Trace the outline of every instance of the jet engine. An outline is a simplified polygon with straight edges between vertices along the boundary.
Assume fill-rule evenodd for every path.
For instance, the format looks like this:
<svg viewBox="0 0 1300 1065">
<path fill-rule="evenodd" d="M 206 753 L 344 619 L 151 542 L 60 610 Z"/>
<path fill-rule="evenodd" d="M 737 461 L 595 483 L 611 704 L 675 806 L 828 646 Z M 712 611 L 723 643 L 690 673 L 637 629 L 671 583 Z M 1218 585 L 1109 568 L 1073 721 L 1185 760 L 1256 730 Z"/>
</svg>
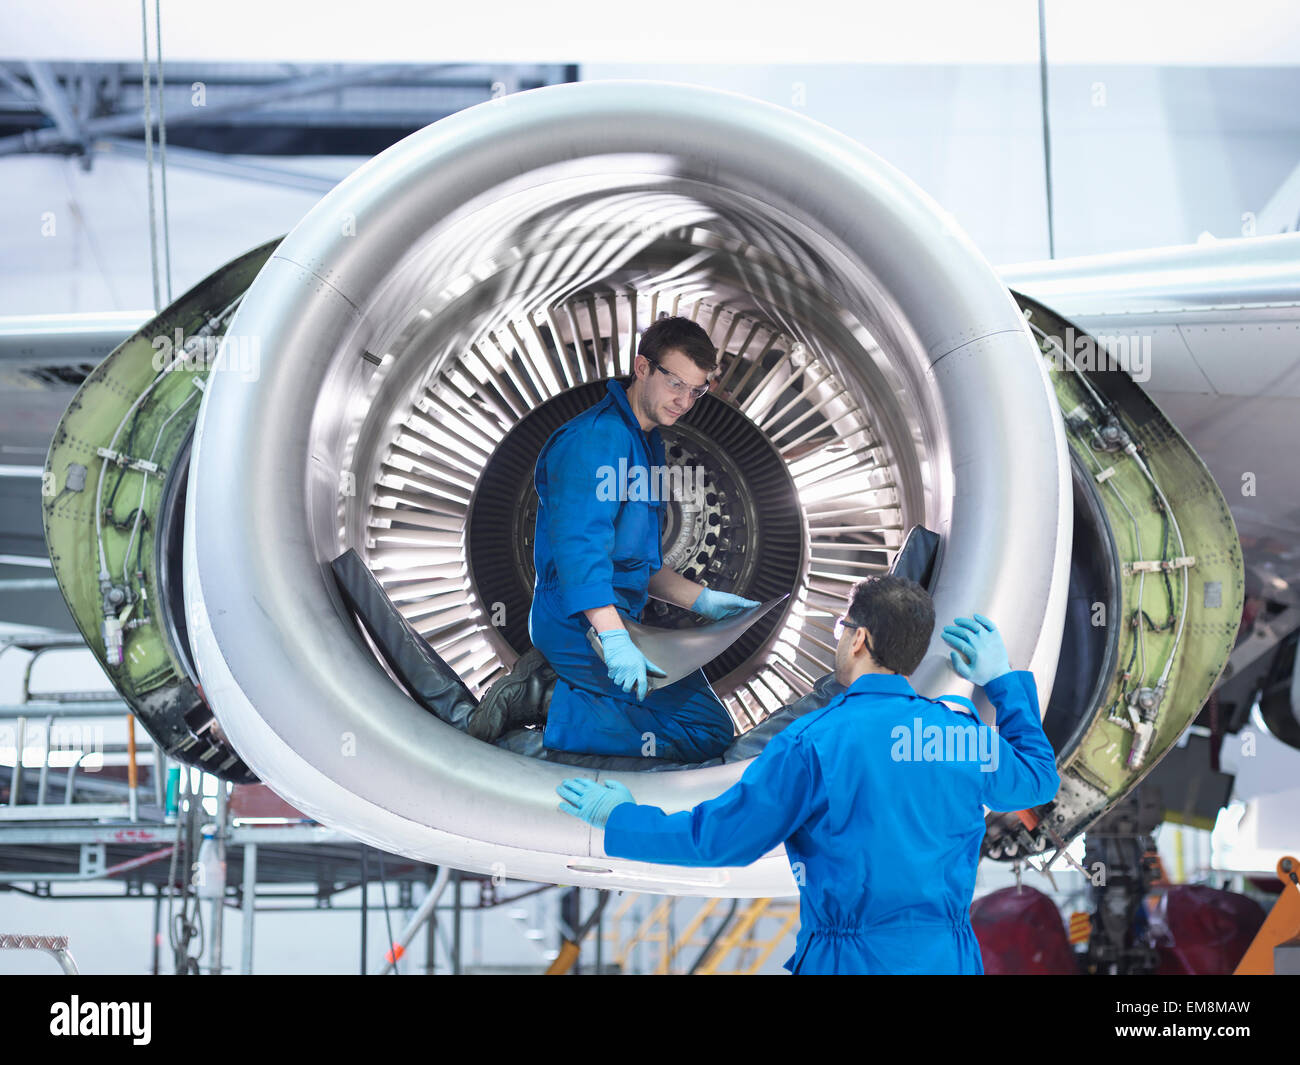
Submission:
<svg viewBox="0 0 1300 1065">
<path fill-rule="evenodd" d="M 951 218 L 911 182 L 861 145 L 796 113 L 737 95 L 673 84 L 621 81 L 556 85 L 501 98 L 448 117 L 380 153 L 325 196 L 290 234 L 215 273 L 124 343 L 87 380 L 56 434 L 47 467 L 46 528 L 57 576 L 86 639 L 149 730 L 176 755 L 231 779 L 261 778 L 302 812 L 379 847 L 432 863 L 529 880 L 701 895 L 768 896 L 794 891 L 781 848 L 742 870 L 654 866 L 604 856 L 600 833 L 556 811 L 555 786 L 574 769 L 482 743 L 429 715 L 389 671 L 340 596 L 329 562 L 350 547 L 362 558 L 400 613 L 474 692 L 481 693 L 528 648 L 536 453 L 553 430 L 600 397 L 608 378 L 630 373 L 639 333 L 662 313 L 687 315 L 709 331 L 721 358 L 716 385 L 665 438 L 670 462 L 703 470 L 697 502 L 669 504 L 664 562 L 709 586 L 763 600 L 790 595 L 705 670 L 743 733 L 833 670 L 832 623 L 855 580 L 889 569 L 908 530 L 920 524 L 940 535 L 929 584 L 940 625 L 977 610 L 999 623 L 1014 665 L 1034 671 L 1064 780 L 1058 800 L 1036 812 L 990 811 L 986 853 L 1006 859 L 1062 846 L 1133 787 L 1193 719 L 1226 662 L 1242 611 L 1242 565 L 1237 537 L 1217 486 L 1184 440 L 1123 371 L 1082 365 L 1051 309 L 1013 296 Z M 723 792 L 745 770 L 745 762 L 682 771 L 617 773 L 641 802 L 679 811 Z M 954 673 L 939 637 L 911 680 L 921 694 L 983 697 Z M 682 624 L 675 608 L 652 602 L 648 623 Z"/>
</svg>

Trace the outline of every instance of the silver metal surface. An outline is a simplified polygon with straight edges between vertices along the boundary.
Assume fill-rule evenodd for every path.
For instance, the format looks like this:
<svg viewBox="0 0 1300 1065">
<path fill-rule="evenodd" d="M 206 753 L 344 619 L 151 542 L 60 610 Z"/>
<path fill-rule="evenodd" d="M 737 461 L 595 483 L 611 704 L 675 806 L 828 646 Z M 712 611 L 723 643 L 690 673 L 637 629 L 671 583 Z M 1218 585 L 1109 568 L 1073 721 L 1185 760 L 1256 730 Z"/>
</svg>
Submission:
<svg viewBox="0 0 1300 1065">
<path fill-rule="evenodd" d="M 1006 284 L 1048 305 L 1065 318 L 1078 323 L 1103 317 L 1113 321 L 1119 317 L 1153 314 L 1185 315 L 1214 310 L 1278 307 L 1293 308 L 1300 304 L 1300 233 L 1211 241 L 1201 243 L 1006 265 L 997 269 Z"/>
<path fill-rule="evenodd" d="M 79 975 L 72 955 L 68 948 L 69 938 L 64 936 L 0 934 L 0 949 L 25 950 L 38 950 L 50 954 L 56 961 L 65 975 Z"/>
<path fill-rule="evenodd" d="M 679 629 L 663 629 L 631 622 L 624 623 L 632 643 L 654 664 L 664 671 L 663 676 L 648 674 L 647 691 L 669 686 L 706 665 L 730 646 L 749 628 L 785 600 L 775 599 L 751 608 L 734 617 L 702 626 Z M 603 645 L 594 629 L 588 629 L 588 641 L 597 655 L 604 661 Z"/>
<path fill-rule="evenodd" d="M 21 804 L 15 803 L 7 807 L 0 808 L 0 821 L 21 821 L 90 820 L 112 818 L 128 819 L 130 814 L 129 804 L 125 802 L 117 803 L 66 803 L 49 805 Z"/>
<path fill-rule="evenodd" d="M 92 367 L 100 362 L 124 340 L 153 316 L 150 310 L 11 316 L 0 316 L 0 368 L 16 367 L 28 369 L 87 365 Z"/>
<path fill-rule="evenodd" d="M 427 894 L 416 911 L 407 922 L 400 933 L 395 943 L 388 944 L 385 950 L 384 962 L 377 971 L 379 975 L 387 975 L 389 971 L 393 970 L 401 956 L 398 951 L 404 952 L 417 932 L 429 921 L 440 898 L 450 881 L 452 871 L 445 865 L 438 869 L 434 882 L 429 887 Z"/>
<path fill-rule="evenodd" d="M 668 868 L 604 857 L 598 833 L 556 811 L 555 786 L 572 770 L 501 751 L 442 725 L 399 692 L 350 629 L 325 566 L 346 545 L 364 551 L 370 485 L 419 388 L 486 337 L 584 293 L 615 292 L 624 280 L 683 311 L 708 298 L 724 305 L 714 342 L 735 353 L 745 338 L 724 336 L 737 311 L 762 317 L 825 362 L 872 425 L 846 423 L 849 467 L 858 447 L 877 447 L 896 479 L 898 524 L 922 522 L 945 537 L 934 592 L 940 619 L 980 609 L 1003 628 L 1013 663 L 1033 668 L 1046 706 L 1059 649 L 1070 542 L 1071 500 L 1065 437 L 1035 345 L 1007 290 L 948 216 L 906 179 L 861 146 L 795 113 L 731 94 L 653 82 L 587 82 L 523 92 L 459 113 L 396 144 L 342 182 L 290 233 L 249 290 L 226 337 L 257 336 L 263 356 L 258 380 L 214 372 L 198 423 L 186 516 L 185 591 L 198 674 L 223 728 L 248 764 L 299 810 L 376 846 L 427 861 L 522 879 L 705 895 L 791 895 L 794 885 L 780 848 L 743 870 Z M 620 775 L 641 801 L 677 811 L 724 791 L 745 768 L 742 764 L 686 772 Z M 922 693 L 964 692 L 938 640 L 912 679 Z M 654 312 L 636 299 L 617 318 L 634 326 L 618 348 L 594 353 L 612 368 Z M 830 616 L 824 601 L 804 616 Z"/>
<path fill-rule="evenodd" d="M 244 843 L 242 850 L 242 866 L 243 882 L 242 887 L 241 956 L 240 971 L 241 975 L 251 975 L 253 971 L 253 961 L 258 843 Z"/>
</svg>

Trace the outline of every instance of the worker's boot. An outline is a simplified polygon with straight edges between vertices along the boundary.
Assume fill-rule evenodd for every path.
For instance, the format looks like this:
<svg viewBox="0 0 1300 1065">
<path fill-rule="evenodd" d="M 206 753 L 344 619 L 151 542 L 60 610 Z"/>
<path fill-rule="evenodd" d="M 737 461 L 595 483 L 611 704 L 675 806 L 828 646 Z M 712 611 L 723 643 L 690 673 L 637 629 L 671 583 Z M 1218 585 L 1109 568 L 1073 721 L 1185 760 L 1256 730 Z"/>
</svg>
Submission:
<svg viewBox="0 0 1300 1065">
<path fill-rule="evenodd" d="M 545 723 L 546 713 L 557 676 L 539 650 L 533 648 L 520 658 L 511 672 L 498 680 L 488 689 L 478 707 L 470 717 L 467 729 L 468 734 L 489 743 L 493 742 L 509 731 L 529 725 Z"/>
</svg>

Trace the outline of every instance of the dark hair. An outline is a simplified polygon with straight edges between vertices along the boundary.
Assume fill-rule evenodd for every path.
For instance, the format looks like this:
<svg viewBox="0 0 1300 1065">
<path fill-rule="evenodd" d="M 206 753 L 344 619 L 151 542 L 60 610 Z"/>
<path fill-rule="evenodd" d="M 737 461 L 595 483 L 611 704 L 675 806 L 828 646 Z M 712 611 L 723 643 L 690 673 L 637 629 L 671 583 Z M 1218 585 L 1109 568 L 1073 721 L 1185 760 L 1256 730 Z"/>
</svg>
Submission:
<svg viewBox="0 0 1300 1065">
<path fill-rule="evenodd" d="M 921 662 L 929 645 L 935 622 L 934 606 L 930 594 L 918 583 L 893 574 L 868 577 L 855 584 L 851 593 L 848 614 L 850 624 L 869 629 L 868 649 L 876 663 L 886 669 L 906 676 L 913 672 Z"/>
<path fill-rule="evenodd" d="M 700 369 L 711 372 L 716 368 L 717 349 L 701 326 L 686 317 L 661 317 L 649 326 L 642 334 L 636 354 L 658 361 L 664 353 L 673 350 L 680 350 Z"/>
</svg>

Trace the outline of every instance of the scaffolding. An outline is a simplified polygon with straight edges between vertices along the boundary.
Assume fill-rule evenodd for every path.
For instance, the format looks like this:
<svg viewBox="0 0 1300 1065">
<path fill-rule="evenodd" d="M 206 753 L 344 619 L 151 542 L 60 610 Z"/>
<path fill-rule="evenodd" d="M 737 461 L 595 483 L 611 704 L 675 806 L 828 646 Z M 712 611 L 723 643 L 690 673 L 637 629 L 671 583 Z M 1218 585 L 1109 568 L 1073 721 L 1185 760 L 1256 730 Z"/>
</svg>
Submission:
<svg viewBox="0 0 1300 1065">
<path fill-rule="evenodd" d="M 136 720 L 115 693 L 98 691 L 34 691 L 33 667 L 42 656 L 56 650 L 85 648 L 79 634 L 25 634 L 0 638 L 0 653 L 27 652 L 17 702 L 0 705 L 0 751 L 13 754 L 11 766 L 0 765 L 0 889 L 51 900 L 117 897 L 99 891 L 77 894 L 74 886 L 120 882 L 125 896 L 154 902 L 153 973 L 252 973 L 256 913 L 327 909 L 360 913 L 359 972 L 389 973 L 404 964 L 415 937 L 425 935 L 424 972 L 465 973 L 463 925 L 467 914 L 504 909 L 521 938 L 538 946 L 539 960 L 528 972 L 750 973 L 759 971 L 798 922 L 798 901 L 677 898 L 508 882 L 383 853 L 301 815 L 261 785 L 233 785 L 170 758 L 156 742 L 136 743 Z M 367 933 L 370 885 L 379 880 L 386 909 L 392 883 L 398 909 L 411 915 L 377 943 Z M 68 972 L 75 971 L 66 937 L 36 936 L 0 926 L 0 947 L 45 950 Z M 241 911 L 242 925 L 237 965 L 223 956 L 222 928 L 228 908 Z M 555 920 L 525 919 L 518 901 L 549 893 L 559 899 Z M 126 742 L 105 742 L 105 730 L 126 725 Z M 342 904 L 338 896 L 361 888 L 358 905 Z M 296 884 L 314 885 L 313 891 L 266 890 Z"/>
<path fill-rule="evenodd" d="M 691 975 L 755 974 L 767 963 L 776 947 L 799 925 L 798 899 L 720 899 L 688 900 L 670 896 L 656 896 L 644 917 L 636 920 L 636 907 L 649 897 L 631 893 L 611 912 L 613 927 L 607 934 L 615 966 L 624 971 L 633 967 L 633 958 L 639 947 L 652 946 L 652 971 L 657 975 L 680 973 Z M 681 910 L 692 902 L 700 904 L 679 934 L 675 926 Z M 624 934 L 623 925 L 633 921 L 633 930 Z"/>
</svg>

